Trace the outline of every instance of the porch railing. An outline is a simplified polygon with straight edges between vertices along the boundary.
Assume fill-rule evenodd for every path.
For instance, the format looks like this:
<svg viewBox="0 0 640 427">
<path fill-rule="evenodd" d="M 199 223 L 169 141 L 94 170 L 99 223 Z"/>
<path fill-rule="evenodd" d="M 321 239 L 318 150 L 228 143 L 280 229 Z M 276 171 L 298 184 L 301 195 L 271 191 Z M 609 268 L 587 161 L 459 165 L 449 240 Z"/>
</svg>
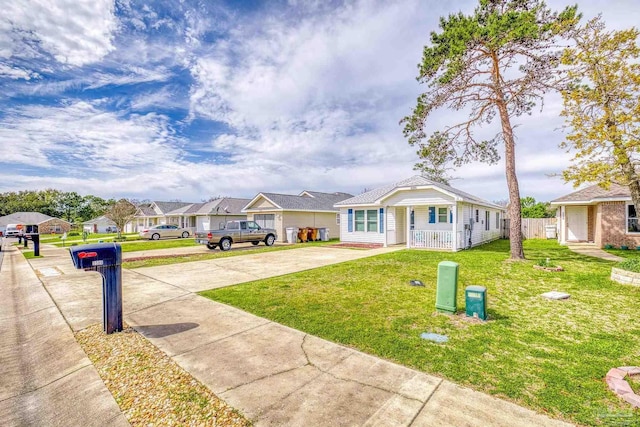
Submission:
<svg viewBox="0 0 640 427">
<path fill-rule="evenodd" d="M 440 249 L 452 249 L 452 231 L 439 231 L 417 230 L 411 230 L 411 247 L 419 248 Z"/>
</svg>

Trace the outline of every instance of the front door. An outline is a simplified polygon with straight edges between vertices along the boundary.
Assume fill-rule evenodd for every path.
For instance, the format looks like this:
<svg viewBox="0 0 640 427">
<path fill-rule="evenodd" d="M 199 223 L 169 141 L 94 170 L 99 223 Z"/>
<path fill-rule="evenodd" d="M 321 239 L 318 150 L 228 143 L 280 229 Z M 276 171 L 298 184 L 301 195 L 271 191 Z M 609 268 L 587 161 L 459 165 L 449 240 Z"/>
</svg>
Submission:
<svg viewBox="0 0 640 427">
<path fill-rule="evenodd" d="M 566 206 L 566 213 L 567 239 L 569 241 L 588 241 L 588 231 L 587 220 L 588 216 L 587 212 L 588 208 L 587 206 Z"/>
</svg>

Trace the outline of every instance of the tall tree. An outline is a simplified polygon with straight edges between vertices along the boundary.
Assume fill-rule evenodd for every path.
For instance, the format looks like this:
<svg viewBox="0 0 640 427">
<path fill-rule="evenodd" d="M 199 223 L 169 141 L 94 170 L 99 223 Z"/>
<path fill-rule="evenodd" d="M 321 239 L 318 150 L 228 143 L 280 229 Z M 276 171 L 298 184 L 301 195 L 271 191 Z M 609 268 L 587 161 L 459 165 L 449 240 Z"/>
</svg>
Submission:
<svg viewBox="0 0 640 427">
<path fill-rule="evenodd" d="M 466 120 L 440 130 L 456 154 L 454 164 L 458 166 L 471 161 L 495 163 L 499 160 L 498 143 L 504 144 L 505 170 L 509 193 L 510 239 L 511 259 L 524 259 L 521 233 L 520 198 L 516 169 L 514 136 L 511 118 L 530 113 L 536 102 L 540 101 L 550 86 L 560 56 L 556 49 L 558 39 L 566 36 L 579 20 L 576 6 L 568 7 L 559 13 L 550 11 L 542 0 L 480 0 L 479 5 L 470 17 L 458 12 L 440 20 L 441 33 L 431 32 L 431 45 L 424 48 L 422 61 L 419 65 L 418 81 L 427 84 L 429 89 L 419 96 L 412 115 L 404 118 L 404 134 L 413 146 L 427 139 L 425 158 L 438 147 L 428 143 L 439 138 L 427 138 L 426 120 L 435 110 L 444 107 L 457 111 L 464 110 L 471 113 Z M 500 120 L 502 130 L 490 140 L 478 140 L 474 133 L 475 128 L 492 122 L 497 114 Z"/>
<path fill-rule="evenodd" d="M 555 216 L 555 210 L 550 209 L 550 204 L 547 202 L 537 202 L 532 196 L 528 196 L 521 199 L 521 218 L 549 218 Z"/>
<path fill-rule="evenodd" d="M 414 170 L 420 171 L 423 176 L 433 181 L 448 185 L 452 177 L 448 171 L 453 168 L 449 166 L 455 159 L 456 153 L 449 144 L 448 138 L 439 132 L 435 132 L 429 139 L 426 144 L 421 142 L 417 144 L 418 146 L 417 155 L 424 161 L 414 164 Z"/>
<path fill-rule="evenodd" d="M 569 67 L 570 84 L 562 93 L 564 104 L 563 114 L 570 131 L 561 147 L 574 152 L 573 164 L 563 172 L 563 178 L 577 186 L 585 182 L 595 182 L 607 189 L 612 182 L 628 186 L 636 209 L 640 206 L 640 178 L 638 174 L 640 147 L 640 51 L 636 42 L 640 33 L 636 28 L 620 31 L 607 31 L 600 17 L 589 21 L 574 33 L 575 46 L 566 49 L 561 62 Z"/>
<path fill-rule="evenodd" d="M 104 215 L 111 220 L 116 224 L 118 231 L 118 237 L 120 240 L 122 231 L 128 222 L 130 222 L 134 217 L 137 211 L 137 207 L 132 203 L 126 199 L 119 199 Z"/>
</svg>

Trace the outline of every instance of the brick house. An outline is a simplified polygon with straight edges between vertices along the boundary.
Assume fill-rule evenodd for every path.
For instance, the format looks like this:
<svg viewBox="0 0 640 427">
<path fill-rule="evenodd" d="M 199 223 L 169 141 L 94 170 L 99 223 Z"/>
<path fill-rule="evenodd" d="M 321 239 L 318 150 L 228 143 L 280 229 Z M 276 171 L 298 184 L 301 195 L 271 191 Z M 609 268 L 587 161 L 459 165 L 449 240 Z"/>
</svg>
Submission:
<svg viewBox="0 0 640 427">
<path fill-rule="evenodd" d="M 640 226 L 638 214 L 632 202 L 628 187 L 612 184 L 610 188 L 606 190 L 596 185 L 574 192 L 554 200 L 549 203 L 557 208 L 558 240 L 561 245 L 573 242 L 587 242 L 594 243 L 598 248 L 610 244 L 616 247 L 624 245 L 633 248 L 640 246 Z"/>
<path fill-rule="evenodd" d="M 70 231 L 72 224 L 64 220 L 37 212 L 17 212 L 6 216 L 0 217 L 0 230 L 4 230 L 7 224 L 38 224 L 40 234 L 47 234 L 52 233 L 61 234 Z"/>
</svg>

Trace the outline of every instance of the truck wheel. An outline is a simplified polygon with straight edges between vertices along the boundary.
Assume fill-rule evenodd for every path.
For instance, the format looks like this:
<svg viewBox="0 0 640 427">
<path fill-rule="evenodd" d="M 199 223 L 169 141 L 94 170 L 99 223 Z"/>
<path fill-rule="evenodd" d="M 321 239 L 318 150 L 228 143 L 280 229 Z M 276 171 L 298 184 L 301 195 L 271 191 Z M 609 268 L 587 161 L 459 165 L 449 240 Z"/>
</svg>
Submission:
<svg viewBox="0 0 640 427">
<path fill-rule="evenodd" d="M 255 246 L 259 244 L 259 241 L 254 241 L 250 242 Z"/>
<path fill-rule="evenodd" d="M 152 240 L 158 240 L 160 239 L 160 235 L 158 233 L 154 233 L 151 237 Z"/>
<path fill-rule="evenodd" d="M 223 238 L 220 242 L 220 247 L 221 251 L 227 251 L 231 249 L 231 240 L 228 238 Z"/>
<path fill-rule="evenodd" d="M 189 233 L 188 231 L 184 231 L 182 234 L 182 238 L 187 238 L 189 237 Z"/>
<path fill-rule="evenodd" d="M 265 238 L 265 245 L 267 246 L 271 246 L 273 245 L 275 241 L 275 237 L 271 234 Z"/>
<path fill-rule="evenodd" d="M 208 249 L 213 250 L 215 250 L 217 246 L 215 244 L 207 243 L 206 245 Z"/>
</svg>

